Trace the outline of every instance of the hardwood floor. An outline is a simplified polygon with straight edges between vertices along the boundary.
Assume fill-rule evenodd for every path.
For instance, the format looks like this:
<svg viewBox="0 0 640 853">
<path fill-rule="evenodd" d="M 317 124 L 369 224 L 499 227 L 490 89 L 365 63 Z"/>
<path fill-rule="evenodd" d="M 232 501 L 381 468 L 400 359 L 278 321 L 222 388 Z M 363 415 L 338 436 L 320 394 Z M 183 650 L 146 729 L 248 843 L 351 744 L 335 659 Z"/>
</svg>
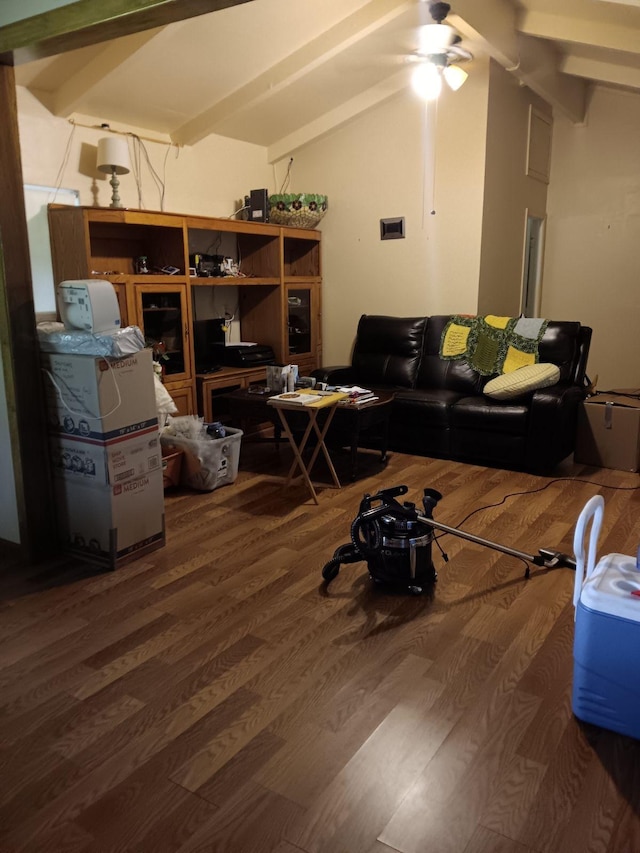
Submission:
<svg viewBox="0 0 640 853">
<path fill-rule="evenodd" d="M 589 496 L 603 493 L 607 510 L 598 553 L 635 553 L 638 542 L 639 475 L 564 464 L 559 480 L 391 453 L 385 470 L 372 453 L 361 465 L 359 481 L 339 490 L 322 489 L 316 507 L 303 486 L 284 490 L 277 476 L 288 469 L 289 452 L 246 443 L 236 483 L 209 493 L 167 492 L 167 546 L 113 573 L 100 574 L 80 563 L 61 560 L 25 575 L 6 567 L 1 585 L 0 652 L 1 722 L 0 851 L 40 853 L 210 853 L 637 853 L 640 849 L 640 743 L 577 721 L 572 713 L 573 572 L 533 568 L 527 581 L 521 561 L 452 536 L 441 538 L 449 563 L 433 548 L 439 577 L 434 596 L 388 594 L 371 583 L 364 563 L 346 565 L 328 589 L 321 582 L 321 567 L 345 541 L 363 493 L 404 483 L 416 502 L 427 485 L 444 494 L 434 517 L 453 526 L 481 506 L 462 528 L 532 554 L 545 545 L 571 553 L 574 521 Z M 348 455 L 336 457 L 338 473 L 347 473 Z"/>
</svg>

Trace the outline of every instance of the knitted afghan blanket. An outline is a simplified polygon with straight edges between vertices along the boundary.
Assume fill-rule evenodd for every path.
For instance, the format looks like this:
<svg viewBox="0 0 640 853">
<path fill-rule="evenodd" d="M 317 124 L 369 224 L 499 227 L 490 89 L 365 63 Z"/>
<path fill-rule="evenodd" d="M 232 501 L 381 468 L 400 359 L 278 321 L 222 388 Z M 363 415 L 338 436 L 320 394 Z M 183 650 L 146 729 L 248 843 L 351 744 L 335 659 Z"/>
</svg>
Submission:
<svg viewBox="0 0 640 853">
<path fill-rule="evenodd" d="M 483 376 L 508 373 L 519 368 L 539 361 L 538 345 L 550 321 L 538 318 L 518 318 L 500 317 L 492 315 L 476 316 L 454 315 L 443 330 L 440 345 L 440 357 L 444 359 L 465 359 L 470 366 Z"/>
</svg>

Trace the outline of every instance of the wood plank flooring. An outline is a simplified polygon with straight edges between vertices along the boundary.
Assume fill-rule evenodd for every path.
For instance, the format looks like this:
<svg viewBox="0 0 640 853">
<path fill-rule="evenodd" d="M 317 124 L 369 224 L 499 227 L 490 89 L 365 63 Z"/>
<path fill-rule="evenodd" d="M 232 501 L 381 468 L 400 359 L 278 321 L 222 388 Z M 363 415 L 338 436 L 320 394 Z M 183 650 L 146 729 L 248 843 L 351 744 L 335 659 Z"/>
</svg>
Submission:
<svg viewBox="0 0 640 853">
<path fill-rule="evenodd" d="M 573 620 L 572 571 L 533 569 L 527 581 L 521 561 L 448 535 L 439 540 L 450 561 L 433 548 L 439 579 L 433 596 L 388 594 L 371 583 L 364 563 L 345 565 L 328 589 L 321 583 L 321 568 L 348 535 L 363 494 L 399 484 L 409 485 L 408 499 L 419 502 L 425 486 L 444 494 L 434 517 L 454 526 L 479 507 L 462 528 L 532 554 L 544 545 L 571 553 L 574 522 L 588 498 L 601 492 L 607 504 L 599 553 L 634 553 L 640 541 L 638 475 L 564 463 L 559 480 L 392 453 L 383 468 L 374 454 L 363 454 L 359 480 L 339 490 L 321 489 L 316 507 L 303 486 L 285 489 L 279 479 L 291 463 L 288 448 L 244 444 L 237 482 L 208 494 L 181 490 L 166 493 L 167 546 L 113 573 L 100 573 L 80 562 L 61 559 L 28 571 L 5 564 L 0 582 L 0 852 L 5 853 L 413 853 L 638 853 L 640 849 L 640 743 L 577 721 L 571 711 Z M 349 459 L 339 454 L 335 465 L 346 483 Z"/>
</svg>

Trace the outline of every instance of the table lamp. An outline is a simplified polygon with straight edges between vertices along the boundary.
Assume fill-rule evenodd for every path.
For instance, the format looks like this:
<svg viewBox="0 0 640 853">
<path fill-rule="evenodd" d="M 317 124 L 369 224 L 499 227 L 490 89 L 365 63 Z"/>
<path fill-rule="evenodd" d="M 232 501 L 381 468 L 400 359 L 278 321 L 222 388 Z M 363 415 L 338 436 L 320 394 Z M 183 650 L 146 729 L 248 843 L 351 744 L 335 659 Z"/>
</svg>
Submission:
<svg viewBox="0 0 640 853">
<path fill-rule="evenodd" d="M 97 170 L 111 175 L 112 197 L 110 208 L 116 208 L 123 207 L 118 193 L 119 187 L 118 175 L 130 173 L 131 165 L 127 140 L 115 136 L 103 137 L 98 141 L 97 158 Z"/>
</svg>

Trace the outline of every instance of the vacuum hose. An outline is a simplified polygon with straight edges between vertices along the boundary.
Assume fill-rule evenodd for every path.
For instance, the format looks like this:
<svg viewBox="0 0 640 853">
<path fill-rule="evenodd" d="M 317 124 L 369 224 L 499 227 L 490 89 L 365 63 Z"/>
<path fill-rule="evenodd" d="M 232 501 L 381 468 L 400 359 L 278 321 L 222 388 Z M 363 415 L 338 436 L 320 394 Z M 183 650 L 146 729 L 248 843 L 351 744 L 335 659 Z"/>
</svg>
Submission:
<svg viewBox="0 0 640 853">
<path fill-rule="evenodd" d="M 383 539 L 379 519 L 374 517 L 366 523 L 366 527 L 360 514 L 353 522 L 351 526 L 351 540 L 353 545 L 361 555 L 359 559 L 367 559 L 377 554 L 382 546 Z"/>
</svg>

